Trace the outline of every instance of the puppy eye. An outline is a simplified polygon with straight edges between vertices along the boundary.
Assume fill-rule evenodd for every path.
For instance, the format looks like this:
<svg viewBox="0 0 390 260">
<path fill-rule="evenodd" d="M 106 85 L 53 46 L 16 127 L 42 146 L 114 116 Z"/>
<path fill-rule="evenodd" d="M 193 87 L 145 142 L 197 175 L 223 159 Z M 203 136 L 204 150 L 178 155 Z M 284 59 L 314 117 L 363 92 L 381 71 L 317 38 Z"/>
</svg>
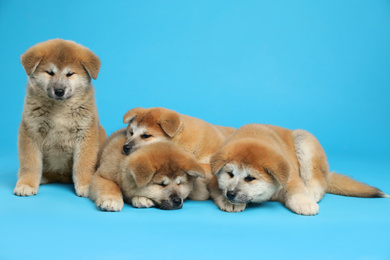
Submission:
<svg viewBox="0 0 390 260">
<path fill-rule="evenodd" d="M 130 135 L 133 136 L 133 131 L 132 132 L 131 130 Z"/>
<path fill-rule="evenodd" d="M 142 134 L 141 137 L 143 139 L 147 139 L 151 137 L 153 135 L 146 134 Z"/>
<path fill-rule="evenodd" d="M 46 71 L 47 74 L 51 76 L 54 76 L 56 74 L 52 71 Z"/>
<path fill-rule="evenodd" d="M 249 175 L 246 177 L 245 178 L 244 180 L 247 182 L 250 182 L 256 179 L 255 177 Z"/>
<path fill-rule="evenodd" d="M 157 184 L 163 187 L 166 187 L 168 185 L 164 183 L 162 183 Z"/>
<path fill-rule="evenodd" d="M 72 72 L 73 73 L 70 72 L 66 74 L 66 77 L 70 77 L 75 74 Z"/>
<path fill-rule="evenodd" d="M 227 172 L 227 173 L 232 179 L 234 176 L 233 172 Z"/>
</svg>

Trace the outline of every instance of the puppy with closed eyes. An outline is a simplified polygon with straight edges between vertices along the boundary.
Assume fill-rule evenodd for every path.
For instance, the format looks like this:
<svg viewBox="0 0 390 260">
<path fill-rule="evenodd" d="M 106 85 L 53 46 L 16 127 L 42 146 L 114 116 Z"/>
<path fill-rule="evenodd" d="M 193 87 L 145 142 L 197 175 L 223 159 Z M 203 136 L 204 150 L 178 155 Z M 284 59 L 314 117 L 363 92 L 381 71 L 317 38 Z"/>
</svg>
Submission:
<svg viewBox="0 0 390 260">
<path fill-rule="evenodd" d="M 99 166 L 91 181 L 90 190 L 90 197 L 101 210 L 108 211 L 121 211 L 125 202 L 137 208 L 145 208 L 154 207 L 167 210 L 181 208 L 184 200 L 188 197 L 193 190 L 194 180 L 198 178 L 205 178 L 204 169 L 198 164 L 193 156 L 174 144 L 169 142 L 158 142 L 146 145 L 138 149 L 128 156 L 122 154 L 122 148 L 127 139 L 126 134 L 126 129 L 121 129 L 110 136 L 100 154 Z"/>
<path fill-rule="evenodd" d="M 303 215 L 314 215 L 318 213 L 319 207 L 317 203 L 321 200 L 325 193 L 329 193 L 347 196 L 360 197 L 390 197 L 376 188 L 362 183 L 340 174 L 330 172 L 324 150 L 316 138 L 308 132 L 303 130 L 290 130 L 276 126 L 255 124 L 250 124 L 237 129 L 218 151 L 211 157 L 211 172 L 217 176 L 209 185 L 211 196 L 219 208 L 224 211 L 231 212 L 243 211 L 248 203 L 259 203 L 269 200 L 281 201 L 285 206 L 295 213 Z"/>
<path fill-rule="evenodd" d="M 123 118 L 123 123 L 128 124 L 127 131 L 127 140 L 123 146 L 123 153 L 128 155 L 142 146 L 155 142 L 164 141 L 170 141 L 176 144 L 185 150 L 193 154 L 198 162 L 206 169 L 209 168 L 210 157 L 214 154 L 224 141 L 235 129 L 232 127 L 226 127 L 211 124 L 200 119 L 178 113 L 172 110 L 164 108 L 157 107 L 155 108 L 135 108 L 128 111 Z M 194 190 L 189 199 L 198 200 L 205 200 L 209 199 L 209 192 L 206 184 L 212 175 L 207 173 L 207 179 L 196 179 Z"/>
<path fill-rule="evenodd" d="M 21 62 L 28 76 L 27 90 L 18 137 L 19 166 L 18 180 L 13 194 L 20 196 L 28 196 L 37 194 L 39 185 L 51 182 L 57 182 L 74 183 L 76 194 L 87 198 L 89 183 L 96 166 L 99 147 L 103 144 L 106 138 L 106 134 L 99 122 L 91 78 L 96 79 L 100 68 L 100 60 L 92 51 L 74 42 L 58 39 L 40 43 L 28 49 L 21 57 Z"/>
</svg>

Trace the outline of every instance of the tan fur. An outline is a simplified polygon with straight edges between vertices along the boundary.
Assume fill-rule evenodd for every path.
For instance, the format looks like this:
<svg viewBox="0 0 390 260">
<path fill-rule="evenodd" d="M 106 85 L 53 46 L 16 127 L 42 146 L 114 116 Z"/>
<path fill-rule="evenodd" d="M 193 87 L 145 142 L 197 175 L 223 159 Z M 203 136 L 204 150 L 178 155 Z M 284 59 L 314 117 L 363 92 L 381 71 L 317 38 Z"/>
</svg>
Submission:
<svg viewBox="0 0 390 260">
<path fill-rule="evenodd" d="M 378 189 L 356 181 L 342 175 L 329 172 L 329 169 L 325 153 L 316 138 L 305 130 L 290 130 L 275 126 L 255 124 L 251 124 L 238 128 L 211 159 L 211 172 L 217 176 L 209 185 L 211 196 L 220 209 L 230 212 L 236 212 L 244 210 L 248 202 L 259 203 L 268 200 L 276 200 L 285 204 L 289 209 L 298 214 L 307 215 L 316 215 L 319 208 L 317 202 L 321 200 L 325 192 L 349 196 L 368 197 L 387 197 Z"/>
<path fill-rule="evenodd" d="M 233 133 L 234 128 L 213 125 L 200 119 L 180 114 L 172 110 L 164 108 L 135 108 L 130 110 L 124 115 L 123 122 L 128 123 L 127 134 L 128 139 L 126 143 L 133 151 L 146 144 L 164 140 L 170 141 L 178 145 L 195 156 L 197 161 L 207 168 L 209 163 L 210 158 L 219 148 L 227 137 Z M 195 191 L 191 194 L 190 198 L 196 200 L 205 200 L 209 198 L 209 193 L 206 186 L 209 181 L 212 177 L 211 174 L 207 174 L 206 180 L 202 179 L 195 180 Z M 142 135 L 133 133 L 136 128 L 145 130 L 141 132 L 151 136 L 148 138 L 142 138 Z"/>
<path fill-rule="evenodd" d="M 198 177 L 205 178 L 204 168 L 198 164 L 193 156 L 174 144 L 169 142 L 158 142 L 147 145 L 127 156 L 122 153 L 122 148 L 127 139 L 126 136 L 126 129 L 121 129 L 111 135 L 104 146 L 100 155 L 100 162 L 99 167 L 93 177 L 90 187 L 90 197 L 100 209 L 108 211 L 119 211 L 122 209 L 124 202 L 131 204 L 135 207 L 150 207 L 154 206 L 163 209 L 174 209 L 181 208 L 183 202 L 190 194 L 193 190 L 194 182 Z M 181 201 L 181 205 L 173 203 L 175 200 Z M 167 185 L 164 188 L 161 184 Z"/>
<path fill-rule="evenodd" d="M 18 137 L 18 146 L 20 167 L 18 174 L 18 180 L 14 192 L 18 196 L 27 196 L 36 194 L 40 184 L 52 182 L 74 182 L 76 194 L 84 197 L 88 196 L 88 186 L 96 165 L 99 146 L 106 140 L 106 133 L 99 123 L 91 77 L 96 79 L 100 66 L 99 58 L 92 52 L 86 48 L 73 42 L 57 39 L 37 44 L 26 51 L 21 57 L 22 64 L 28 76 L 27 92 Z M 66 91 L 63 97 L 54 95 L 54 90 L 60 87 Z"/>
<path fill-rule="evenodd" d="M 150 108 L 146 109 L 140 108 L 135 108 L 127 112 L 124 117 L 124 123 L 129 123 L 128 133 L 131 129 L 131 125 L 134 124 L 145 127 L 147 133 L 153 136 L 147 140 L 151 140 L 155 137 L 161 137 L 177 144 L 193 154 L 194 154 L 198 161 L 208 163 L 211 156 L 221 145 L 228 135 L 229 136 L 234 130 L 234 128 L 230 127 L 215 126 L 200 119 L 180 114 L 171 110 L 163 108 Z M 128 135 L 130 140 L 132 138 Z"/>
</svg>

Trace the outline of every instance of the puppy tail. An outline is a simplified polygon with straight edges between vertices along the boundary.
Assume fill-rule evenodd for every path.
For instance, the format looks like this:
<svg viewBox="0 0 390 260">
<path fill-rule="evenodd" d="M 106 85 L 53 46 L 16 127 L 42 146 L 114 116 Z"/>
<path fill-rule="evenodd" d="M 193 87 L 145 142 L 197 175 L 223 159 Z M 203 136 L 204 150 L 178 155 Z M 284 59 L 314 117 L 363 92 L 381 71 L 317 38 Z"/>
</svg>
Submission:
<svg viewBox="0 0 390 260">
<path fill-rule="evenodd" d="M 374 187 L 355 180 L 347 176 L 340 174 L 332 172 L 329 177 L 328 182 L 328 186 L 325 193 L 329 193 L 339 195 L 355 197 L 374 198 L 385 198 L 390 196 L 384 193 L 380 190 Z"/>
</svg>

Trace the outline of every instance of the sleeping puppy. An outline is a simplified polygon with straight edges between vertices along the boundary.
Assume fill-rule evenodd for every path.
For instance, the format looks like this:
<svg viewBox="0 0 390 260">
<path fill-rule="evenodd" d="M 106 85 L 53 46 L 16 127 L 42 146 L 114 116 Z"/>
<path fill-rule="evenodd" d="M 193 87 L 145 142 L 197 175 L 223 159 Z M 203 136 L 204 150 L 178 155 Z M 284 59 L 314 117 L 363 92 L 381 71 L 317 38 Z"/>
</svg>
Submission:
<svg viewBox="0 0 390 260">
<path fill-rule="evenodd" d="M 107 211 L 119 211 L 123 208 L 124 202 L 128 203 L 137 208 L 144 208 L 155 207 L 166 210 L 173 209 L 179 209 L 183 206 L 183 201 L 189 196 L 193 189 L 194 180 L 198 177 L 205 178 L 203 168 L 198 164 L 192 155 L 170 142 L 156 142 L 143 147 L 134 152 L 129 156 L 122 154 L 122 148 L 127 139 L 126 134 L 126 129 L 121 129 L 110 136 L 100 154 L 99 167 L 93 177 L 90 186 L 90 197 L 100 209 Z"/>
<path fill-rule="evenodd" d="M 128 125 L 127 132 L 127 140 L 123 148 L 123 152 L 127 155 L 146 144 L 163 140 L 168 140 L 175 143 L 187 151 L 195 155 L 198 162 L 208 164 L 210 158 L 222 144 L 226 137 L 233 133 L 234 128 L 213 125 L 200 119 L 180 114 L 172 110 L 164 108 L 135 108 L 130 110 L 124 115 L 123 122 Z"/>
<path fill-rule="evenodd" d="M 57 39 L 40 43 L 28 49 L 21 57 L 21 62 L 28 76 L 27 90 L 18 139 L 18 146 L 20 167 L 18 174 L 18 180 L 13 193 L 20 196 L 28 196 L 37 194 L 39 185 L 51 182 L 62 182 L 69 183 L 74 182 L 76 194 L 84 197 L 88 197 L 88 186 L 96 165 L 99 146 L 106 140 L 106 133 L 100 125 L 94 97 L 94 91 L 90 78 L 96 79 L 100 68 L 100 59 L 88 49 L 74 42 Z"/>
<path fill-rule="evenodd" d="M 295 213 L 303 215 L 314 215 L 318 213 L 319 207 L 317 203 L 321 200 L 325 193 L 329 193 L 347 196 L 362 197 L 389 197 L 376 188 L 367 185 L 354 180 L 346 176 L 330 172 L 324 151 L 317 139 L 307 131 L 301 130 L 290 130 L 275 126 L 255 124 L 249 124 L 238 129 L 211 158 L 211 171 L 218 177 L 210 183 L 210 195 L 221 210 L 229 212 L 236 212 L 243 211 L 249 202 L 259 203 L 269 200 L 281 201 L 285 206 Z"/>
<path fill-rule="evenodd" d="M 185 150 L 193 154 L 198 162 L 206 171 L 207 179 L 196 179 L 194 186 L 194 191 L 189 198 L 193 200 L 207 200 L 210 196 L 207 187 L 207 183 L 212 176 L 207 168 L 210 169 L 209 164 L 210 158 L 220 147 L 224 141 L 235 129 L 232 127 L 228 127 L 213 125 L 200 119 L 180 114 L 172 110 L 164 108 L 135 108 L 130 110 L 124 115 L 123 122 L 128 125 L 127 130 L 127 140 L 123 147 L 123 153 L 127 155 L 131 153 L 144 145 L 164 140 L 173 142 Z"/>
</svg>

